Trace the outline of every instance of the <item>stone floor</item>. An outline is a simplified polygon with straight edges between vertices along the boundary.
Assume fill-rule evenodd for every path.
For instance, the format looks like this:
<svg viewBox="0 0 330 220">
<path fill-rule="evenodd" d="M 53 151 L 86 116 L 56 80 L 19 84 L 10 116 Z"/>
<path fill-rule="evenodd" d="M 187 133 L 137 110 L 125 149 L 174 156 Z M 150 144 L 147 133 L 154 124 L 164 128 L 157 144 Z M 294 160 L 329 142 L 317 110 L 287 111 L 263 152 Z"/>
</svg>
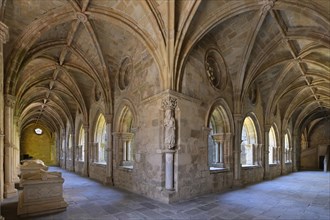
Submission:
<svg viewBox="0 0 330 220">
<path fill-rule="evenodd" d="M 298 172 L 277 178 L 271 181 L 267 181 L 230 192 L 201 196 L 192 200 L 168 205 L 125 191 L 115 188 L 105 186 L 97 182 L 58 168 L 53 167 L 49 170 L 61 171 L 65 179 L 64 188 L 64 196 L 69 205 L 66 211 L 54 214 L 35 217 L 27 219 L 63 220 L 70 219 L 75 220 L 90 219 L 96 220 L 137 219 L 196 219 L 200 220 L 209 219 L 215 220 L 220 219 L 237 219 L 241 220 L 254 219 L 264 220 L 269 219 L 283 219 L 287 220 L 294 219 L 319 219 L 330 220 L 330 173 L 312 171 Z M 16 216 L 17 201 L 17 197 L 3 200 L 1 214 L 7 220 L 21 219 Z"/>
</svg>

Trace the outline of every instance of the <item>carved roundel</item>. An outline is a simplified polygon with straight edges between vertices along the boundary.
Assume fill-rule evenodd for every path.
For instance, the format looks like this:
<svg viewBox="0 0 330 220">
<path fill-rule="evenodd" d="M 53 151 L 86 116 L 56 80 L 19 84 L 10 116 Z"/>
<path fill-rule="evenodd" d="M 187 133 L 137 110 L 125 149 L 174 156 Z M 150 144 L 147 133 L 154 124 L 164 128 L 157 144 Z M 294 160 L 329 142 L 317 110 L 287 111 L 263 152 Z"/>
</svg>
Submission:
<svg viewBox="0 0 330 220">
<path fill-rule="evenodd" d="M 227 81 L 227 73 L 225 63 L 222 57 L 218 51 L 214 49 L 209 49 L 206 54 L 204 63 L 205 65 L 205 71 L 207 76 L 210 83 L 214 88 L 219 89 L 221 90 L 225 88 Z"/>
<path fill-rule="evenodd" d="M 119 72 L 118 80 L 119 88 L 122 90 L 126 89 L 129 85 L 131 77 L 133 71 L 133 67 L 132 60 L 130 57 L 127 57 L 122 61 L 121 66 Z"/>
</svg>

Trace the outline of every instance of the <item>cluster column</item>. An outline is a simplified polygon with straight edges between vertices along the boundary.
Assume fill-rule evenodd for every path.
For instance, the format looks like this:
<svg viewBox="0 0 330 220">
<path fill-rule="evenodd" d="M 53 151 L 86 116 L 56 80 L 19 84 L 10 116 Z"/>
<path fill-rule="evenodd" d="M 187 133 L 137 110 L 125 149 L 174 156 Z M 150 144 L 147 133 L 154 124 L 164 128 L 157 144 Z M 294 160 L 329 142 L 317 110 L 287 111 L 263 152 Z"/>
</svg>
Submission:
<svg viewBox="0 0 330 220">
<path fill-rule="evenodd" d="M 4 73 L 3 50 L 3 44 L 7 42 L 9 36 L 8 27 L 0 21 L 0 205 L 4 195 L 4 166 L 3 168 L 4 160 L 4 139 L 5 135 L 4 122 Z M 1 215 L 1 210 L 0 213 L 0 220 L 4 219 Z"/>
<path fill-rule="evenodd" d="M 7 198 L 16 195 L 17 190 L 15 188 L 15 179 L 16 181 L 15 174 L 16 174 L 15 170 L 16 168 L 15 163 L 14 146 L 13 127 L 14 123 L 13 121 L 14 115 L 13 117 L 15 101 L 15 97 L 7 94 L 5 97 L 5 138 L 4 143 L 5 151 L 5 159 L 4 163 L 5 169 L 5 175 L 4 196 Z"/>
<path fill-rule="evenodd" d="M 164 151 L 165 155 L 165 189 L 171 191 L 175 190 L 174 187 L 174 155 L 176 151 L 175 149 L 176 143 L 176 132 L 175 113 L 175 109 L 177 105 L 177 99 L 173 97 L 169 96 L 162 100 L 162 106 L 165 111 L 164 124 L 164 146 L 166 150 Z"/>
<path fill-rule="evenodd" d="M 269 155 L 270 151 L 269 146 L 269 133 L 271 126 L 272 125 L 265 125 L 264 140 L 265 145 L 264 148 L 264 179 L 269 179 L 270 172 L 269 163 Z"/>
<path fill-rule="evenodd" d="M 89 128 L 88 124 L 84 124 L 83 126 L 84 130 L 84 144 L 85 146 L 83 148 L 84 152 L 84 156 L 83 160 L 84 158 L 83 171 L 83 176 L 88 176 L 88 172 L 89 158 Z"/>
<path fill-rule="evenodd" d="M 242 144 L 241 138 L 243 118 L 241 114 L 234 114 L 235 130 L 234 149 L 234 184 L 236 185 L 240 185 L 241 171 L 241 142 Z"/>
<path fill-rule="evenodd" d="M 107 114 L 109 115 L 105 115 L 106 125 L 107 143 L 106 150 L 107 154 L 106 167 L 106 184 L 113 185 L 113 178 L 112 180 L 113 172 L 113 163 L 112 156 L 113 150 L 112 142 L 113 144 L 112 137 L 112 124 L 113 118 L 111 114 Z"/>
</svg>

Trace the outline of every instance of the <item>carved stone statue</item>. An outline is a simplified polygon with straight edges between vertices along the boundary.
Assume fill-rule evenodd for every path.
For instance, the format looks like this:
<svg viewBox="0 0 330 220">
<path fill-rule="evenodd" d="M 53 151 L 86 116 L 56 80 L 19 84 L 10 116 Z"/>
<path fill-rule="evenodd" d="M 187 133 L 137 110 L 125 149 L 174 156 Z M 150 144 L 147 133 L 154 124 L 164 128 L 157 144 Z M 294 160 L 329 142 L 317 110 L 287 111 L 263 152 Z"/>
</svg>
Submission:
<svg viewBox="0 0 330 220">
<path fill-rule="evenodd" d="M 169 149 L 173 149 L 175 146 L 175 120 L 173 116 L 172 115 L 172 110 L 168 109 L 165 112 L 164 126 L 165 128 L 165 146 Z"/>
</svg>

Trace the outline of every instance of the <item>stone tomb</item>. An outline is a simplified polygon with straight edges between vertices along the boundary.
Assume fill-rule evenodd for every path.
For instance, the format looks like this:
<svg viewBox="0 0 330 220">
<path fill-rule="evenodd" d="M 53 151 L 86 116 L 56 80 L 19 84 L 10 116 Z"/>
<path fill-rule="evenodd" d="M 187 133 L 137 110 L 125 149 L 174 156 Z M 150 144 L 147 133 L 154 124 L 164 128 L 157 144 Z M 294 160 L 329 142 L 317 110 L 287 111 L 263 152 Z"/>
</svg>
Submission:
<svg viewBox="0 0 330 220">
<path fill-rule="evenodd" d="M 23 187 L 23 191 L 20 192 L 17 211 L 17 214 L 21 216 L 26 216 L 37 215 L 62 211 L 66 210 L 67 204 L 64 200 L 63 195 L 63 184 L 64 180 L 62 177 L 60 172 L 48 172 L 41 170 L 38 171 L 22 175 L 21 184 Z"/>
</svg>

